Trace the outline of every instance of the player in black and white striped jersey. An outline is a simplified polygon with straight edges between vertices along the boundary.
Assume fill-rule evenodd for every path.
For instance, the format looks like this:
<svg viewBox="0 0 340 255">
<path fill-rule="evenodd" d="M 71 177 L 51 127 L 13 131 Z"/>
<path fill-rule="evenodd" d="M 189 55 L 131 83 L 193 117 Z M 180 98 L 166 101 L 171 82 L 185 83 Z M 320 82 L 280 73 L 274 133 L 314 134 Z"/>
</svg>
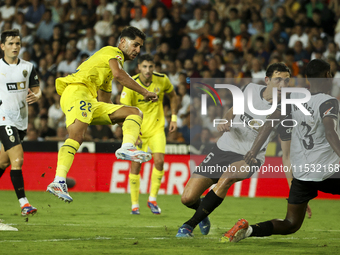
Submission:
<svg viewBox="0 0 340 255">
<path fill-rule="evenodd" d="M 24 216 L 35 213 L 37 209 L 30 205 L 28 200 L 25 194 L 23 177 L 22 173 L 23 157 L 23 148 L 21 143 L 26 133 L 28 121 L 28 104 L 36 103 L 41 96 L 38 77 L 34 68 L 33 64 L 18 58 L 21 46 L 21 39 L 18 30 L 6 30 L 1 35 L 1 48 L 4 53 L 4 57 L 0 61 L 0 138 L 1 142 L 0 165 L 0 178 L 10 164 L 11 170 L 10 174 L 13 185 L 21 207 L 21 214 Z"/>
</svg>

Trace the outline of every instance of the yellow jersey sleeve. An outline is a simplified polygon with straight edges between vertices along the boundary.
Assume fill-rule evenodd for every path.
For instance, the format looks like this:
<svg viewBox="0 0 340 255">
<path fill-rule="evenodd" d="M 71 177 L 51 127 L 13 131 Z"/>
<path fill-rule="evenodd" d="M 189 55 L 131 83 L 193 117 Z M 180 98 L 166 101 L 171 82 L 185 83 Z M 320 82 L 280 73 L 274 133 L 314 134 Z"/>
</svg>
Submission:
<svg viewBox="0 0 340 255">
<path fill-rule="evenodd" d="M 101 56 L 101 60 L 109 65 L 109 61 L 112 59 L 116 59 L 123 68 L 124 62 L 124 56 L 122 52 L 119 48 L 115 47 L 104 47 L 102 50 Z M 104 83 L 98 88 L 101 90 L 110 93 L 112 90 L 112 82 L 110 83 Z"/>
<path fill-rule="evenodd" d="M 174 88 L 169 79 L 165 74 L 164 77 L 164 89 L 165 93 L 170 93 Z"/>
</svg>

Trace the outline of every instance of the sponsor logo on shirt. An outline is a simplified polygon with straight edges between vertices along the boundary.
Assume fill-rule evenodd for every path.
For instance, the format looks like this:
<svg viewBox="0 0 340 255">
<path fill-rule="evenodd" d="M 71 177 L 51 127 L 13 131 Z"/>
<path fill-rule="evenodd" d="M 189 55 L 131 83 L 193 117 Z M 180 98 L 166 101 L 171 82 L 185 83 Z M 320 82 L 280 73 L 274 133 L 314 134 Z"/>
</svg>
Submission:
<svg viewBox="0 0 340 255">
<path fill-rule="evenodd" d="M 6 83 L 6 84 L 8 91 L 11 91 L 22 90 L 26 88 L 26 83 L 24 80 L 24 82 L 8 83 Z"/>
</svg>

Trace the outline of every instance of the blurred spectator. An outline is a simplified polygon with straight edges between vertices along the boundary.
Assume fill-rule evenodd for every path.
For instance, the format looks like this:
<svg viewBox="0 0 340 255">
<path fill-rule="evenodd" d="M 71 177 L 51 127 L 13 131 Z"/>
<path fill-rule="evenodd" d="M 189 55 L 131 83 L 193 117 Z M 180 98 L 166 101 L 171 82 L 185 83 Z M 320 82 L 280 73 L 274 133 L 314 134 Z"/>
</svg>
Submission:
<svg viewBox="0 0 340 255">
<path fill-rule="evenodd" d="M 107 0 L 100 0 L 99 3 L 99 4 L 96 9 L 97 21 L 99 21 L 103 16 L 105 11 L 109 11 L 111 15 L 115 15 L 116 13 L 116 6 L 112 3 L 111 3 Z"/>
<path fill-rule="evenodd" d="M 308 18 L 312 18 L 313 14 L 313 11 L 317 9 L 321 11 L 322 11 L 324 7 L 323 3 L 318 0 L 310 0 L 310 2 L 305 5 L 306 13 Z"/>
<path fill-rule="evenodd" d="M 211 9 L 208 13 L 208 22 L 206 23 L 209 23 L 211 27 L 211 32 L 210 30 L 211 35 L 212 35 L 216 37 L 220 37 L 222 32 L 222 28 L 223 28 L 222 22 L 219 18 L 218 12 L 214 9 Z"/>
<path fill-rule="evenodd" d="M 87 50 L 88 45 L 88 41 L 91 39 L 94 39 L 95 41 L 96 48 L 94 49 L 99 50 L 102 46 L 102 40 L 98 34 L 97 36 L 93 28 L 89 27 L 86 30 L 86 35 L 80 39 L 78 40 L 77 47 L 80 51 L 84 51 Z"/>
<path fill-rule="evenodd" d="M 219 56 L 222 58 L 223 58 L 223 54 L 224 50 L 223 52 L 222 40 L 219 38 L 214 38 L 212 42 L 212 48 L 211 55 L 214 56 L 218 55 Z"/>
<path fill-rule="evenodd" d="M 203 27 L 206 22 L 203 18 L 203 14 L 201 8 L 197 7 L 194 11 L 194 19 L 189 20 L 186 26 L 185 31 L 190 37 L 192 42 L 196 41 L 196 40 L 201 33 Z"/>
<path fill-rule="evenodd" d="M 259 35 L 256 39 L 255 43 L 254 52 L 255 57 L 261 59 L 261 63 L 263 66 L 267 66 L 268 64 L 269 59 L 270 55 L 266 50 L 265 47 L 265 41 L 264 37 L 260 36 Z"/>
<path fill-rule="evenodd" d="M 292 29 L 294 25 L 294 21 L 286 15 L 286 11 L 284 7 L 283 6 L 279 6 L 281 7 L 278 7 L 276 12 L 276 16 L 275 20 L 279 22 L 282 29 L 288 34 L 290 34 Z"/>
<path fill-rule="evenodd" d="M 303 49 L 303 46 L 301 41 L 296 41 L 294 47 L 294 61 L 308 61 L 310 58 L 310 56 L 307 51 Z"/>
<path fill-rule="evenodd" d="M 40 39 L 41 39 L 45 41 L 49 41 L 53 34 L 53 29 L 55 24 L 52 20 L 52 13 L 50 9 L 46 9 L 43 16 L 36 33 L 36 36 Z"/>
<path fill-rule="evenodd" d="M 77 24 L 77 31 L 79 36 L 85 35 L 87 31 L 87 28 L 93 28 L 95 24 L 95 23 L 94 19 L 91 19 L 91 11 L 87 9 L 83 9 L 81 13 L 79 22 Z"/>
<path fill-rule="evenodd" d="M 127 6 L 122 6 L 119 11 L 119 14 L 118 19 L 115 20 L 114 23 L 118 27 L 118 31 L 120 32 L 125 28 L 123 27 L 129 26 L 131 20 L 130 16 L 130 12 Z"/>
<path fill-rule="evenodd" d="M 67 139 L 68 135 L 68 133 L 66 127 L 63 127 L 61 126 L 57 128 L 56 132 L 56 136 L 49 136 L 44 139 L 47 141 L 65 141 Z M 89 135 L 87 134 L 85 134 L 84 141 L 89 141 L 91 139 Z"/>
<path fill-rule="evenodd" d="M 148 10 L 147 6 L 145 5 L 144 4 L 142 0 L 135 0 L 134 3 L 133 9 L 132 7 L 130 13 L 131 18 L 133 18 L 134 20 L 136 13 L 136 9 L 138 9 L 138 8 L 142 11 L 141 13 L 141 17 L 144 18 L 146 17 Z"/>
<path fill-rule="evenodd" d="M 113 19 L 110 11 L 106 10 L 104 12 L 102 20 L 97 21 L 94 27 L 94 29 L 97 35 L 104 37 L 106 36 L 110 36 L 111 33 L 110 28 L 113 21 Z"/>
<path fill-rule="evenodd" d="M 263 67 L 260 59 L 256 58 L 254 58 L 253 60 L 252 58 L 251 70 L 252 82 L 257 83 L 261 82 L 259 81 L 264 81 L 264 79 L 266 76 L 266 72 Z"/>
<path fill-rule="evenodd" d="M 241 19 L 239 17 L 239 12 L 237 8 L 231 8 L 229 11 L 229 22 L 228 20 L 227 25 L 231 27 L 233 31 L 234 34 L 237 35 L 241 33 L 240 24 L 241 26 Z"/>
<path fill-rule="evenodd" d="M 145 33 L 149 28 L 149 21 L 145 18 L 142 15 L 142 11 L 141 7 L 134 7 L 134 13 L 135 13 L 134 17 L 130 22 L 130 26 L 132 26 L 136 27 Z"/>
<path fill-rule="evenodd" d="M 144 47 L 141 50 L 141 55 L 147 54 L 154 55 L 156 54 L 156 50 L 155 50 L 153 41 L 152 37 L 147 37 L 144 43 Z"/>
<path fill-rule="evenodd" d="M 60 104 L 60 95 L 59 95 L 55 92 L 54 92 L 52 97 L 53 103 L 49 108 L 48 110 L 49 122 L 49 126 L 55 130 L 60 126 L 65 126 L 65 116 L 63 112 L 62 111 Z"/>
<path fill-rule="evenodd" d="M 27 130 L 27 134 L 24 140 L 27 141 L 43 141 L 43 138 L 39 137 L 38 132 L 35 128 L 32 128 Z"/>
<path fill-rule="evenodd" d="M 188 35 L 184 35 L 182 38 L 181 45 L 178 51 L 177 58 L 178 59 L 181 61 L 183 61 L 187 59 L 192 59 L 196 51 L 194 47 L 192 45 L 190 37 Z"/>
<path fill-rule="evenodd" d="M 52 13 L 52 21 L 56 24 L 60 23 L 61 25 L 64 22 L 65 16 L 66 15 L 65 10 L 62 5 L 61 0 L 54 0 L 52 6 L 50 6 Z"/>
<path fill-rule="evenodd" d="M 186 75 L 189 79 L 190 81 L 190 78 L 199 78 L 201 77 L 197 70 L 195 70 L 195 67 L 192 59 L 186 59 L 184 63 L 184 70 L 186 71 Z"/>
<path fill-rule="evenodd" d="M 3 5 L 0 9 L 1 19 L 5 21 L 12 21 L 14 18 L 15 11 L 15 7 L 12 4 L 12 0 L 5 0 L 5 5 Z"/>
<path fill-rule="evenodd" d="M 111 127 L 109 127 L 105 125 L 93 125 L 89 126 L 91 131 L 91 135 L 95 142 L 96 141 L 106 141 L 110 139 L 113 139 L 113 134 L 110 128 Z"/>
<path fill-rule="evenodd" d="M 262 8 L 261 9 L 261 15 L 262 17 L 266 17 L 268 9 L 270 9 L 275 12 L 276 12 L 277 8 L 282 5 L 282 1 L 272 0 L 268 0 L 267 2 L 266 0 Z"/>
<path fill-rule="evenodd" d="M 289 37 L 287 33 L 282 30 L 280 22 L 276 20 L 273 24 L 273 28 L 271 32 L 270 33 L 270 50 L 272 50 L 276 49 L 278 44 L 283 42 L 282 39 L 283 39 L 286 45 L 288 42 Z"/>
<path fill-rule="evenodd" d="M 176 69 L 175 62 L 171 61 L 168 61 L 167 64 L 168 76 L 171 83 L 174 87 L 176 89 L 179 83 L 179 73 Z"/>
<path fill-rule="evenodd" d="M 56 73 L 57 64 L 56 66 L 55 61 L 52 54 L 50 53 L 51 54 L 47 54 L 45 57 L 47 64 L 47 68 L 49 72 L 53 75 L 57 74 Z"/>
<path fill-rule="evenodd" d="M 185 114 L 189 111 L 190 101 L 190 97 L 187 93 L 186 84 L 180 83 L 178 86 L 178 93 L 179 107 L 178 116 L 180 117 Z"/>
<path fill-rule="evenodd" d="M 174 33 L 173 28 L 173 24 L 170 22 L 168 22 L 165 26 L 163 35 L 160 40 L 160 43 L 167 42 L 171 47 L 171 49 L 170 49 L 172 52 L 177 51 L 181 44 L 180 37 Z"/>
<path fill-rule="evenodd" d="M 223 47 L 226 50 L 233 50 L 235 47 L 236 39 L 235 39 L 233 31 L 231 27 L 227 25 L 225 27 L 224 25 L 223 33 L 221 39 L 222 39 Z"/>
<path fill-rule="evenodd" d="M 267 9 L 266 7 L 265 15 L 262 17 L 264 17 L 263 21 L 264 21 L 265 32 L 268 33 L 272 31 L 273 27 L 273 22 L 275 17 L 274 12 L 272 8 L 268 7 Z M 272 1 L 274 1 L 272 0 L 270 0 Z M 275 1 L 277 0 L 274 0 Z"/>
<path fill-rule="evenodd" d="M 25 15 L 25 17 L 26 21 L 36 24 L 40 22 L 45 11 L 45 5 L 39 0 L 31 0 L 31 4 L 28 8 L 28 10 Z"/>
<path fill-rule="evenodd" d="M 209 52 L 211 52 L 213 47 L 212 42 L 215 38 L 215 36 L 211 35 L 211 25 L 209 23 L 205 23 L 202 29 L 201 30 L 201 35 L 196 39 L 195 48 L 198 50 L 201 46 L 202 39 L 208 39 L 208 42 Z"/>
<path fill-rule="evenodd" d="M 73 21 L 76 23 L 79 22 L 81 13 L 82 13 L 83 8 L 79 5 L 78 6 L 77 0 L 69 0 L 69 4 L 67 10 L 68 10 L 66 15 L 65 18 L 65 22 L 67 22 L 69 23 Z"/>
<path fill-rule="evenodd" d="M 122 127 L 119 125 L 115 125 L 115 127 L 113 131 L 115 141 L 120 142 L 118 141 L 122 141 L 123 135 Z"/>
<path fill-rule="evenodd" d="M 48 126 L 48 116 L 46 115 L 42 115 L 41 117 L 40 115 L 40 120 L 38 132 L 39 137 L 43 138 L 47 137 L 51 137 L 56 136 L 56 131 Z"/>
<path fill-rule="evenodd" d="M 181 11 L 180 7 L 174 6 L 171 13 L 172 14 L 172 18 L 171 21 L 173 29 L 173 33 L 178 36 L 181 36 L 184 32 L 185 26 L 186 28 L 187 21 L 181 17 Z"/>
<path fill-rule="evenodd" d="M 22 32 L 22 26 L 25 25 L 31 28 L 34 28 L 34 24 L 30 23 L 25 21 L 25 17 L 23 13 L 22 12 L 18 12 L 15 16 L 15 19 L 13 23 L 12 24 L 12 29 L 18 29 L 21 34 Z"/>
<path fill-rule="evenodd" d="M 155 38 L 158 38 L 162 36 L 164 32 L 163 29 L 167 23 L 171 22 L 170 21 L 166 16 L 166 10 L 162 7 L 158 7 L 156 11 L 156 17 L 151 24 L 150 30 L 150 34 Z"/>
<path fill-rule="evenodd" d="M 208 68 L 210 72 L 212 78 L 222 78 L 224 77 L 224 73 L 218 69 L 218 65 L 215 58 L 210 58 L 208 61 Z"/>
<path fill-rule="evenodd" d="M 26 24 L 25 24 L 21 26 L 21 39 L 22 47 L 29 48 L 31 48 L 34 41 L 34 38 L 30 31 L 30 30 Z"/>
<path fill-rule="evenodd" d="M 258 32 L 257 27 L 257 23 L 262 20 L 261 19 L 260 14 L 256 11 L 252 11 L 251 14 L 251 19 L 248 25 L 248 33 L 251 35 L 257 34 Z"/>
<path fill-rule="evenodd" d="M 300 72 L 300 69 L 298 64 L 295 60 L 294 62 L 295 53 L 294 50 L 290 49 L 289 49 L 285 52 L 284 56 L 284 60 L 283 58 L 285 64 L 289 67 L 292 73 L 292 77 L 296 77 Z"/>
<path fill-rule="evenodd" d="M 72 51 L 70 50 L 66 50 L 65 56 L 65 60 L 62 61 L 58 64 L 57 69 L 57 73 L 62 73 L 62 76 L 65 76 L 76 71 L 78 65 L 78 61 L 76 59 Z M 93 42 L 95 42 L 94 39 Z"/>
<path fill-rule="evenodd" d="M 197 70 L 197 71 L 200 75 L 201 76 L 202 76 L 202 72 L 207 69 L 205 55 L 203 53 L 197 52 L 196 52 L 193 58 L 194 66 L 195 70 Z"/>
<path fill-rule="evenodd" d="M 340 100 L 340 75 L 338 62 L 333 58 L 330 58 L 329 60 L 330 66 L 330 70 L 333 77 L 333 84 L 332 88 L 331 95 L 335 97 L 339 100 Z"/>
<path fill-rule="evenodd" d="M 328 45 L 327 50 L 323 53 L 323 57 L 326 59 L 333 58 L 337 61 L 340 61 L 340 52 L 336 44 L 332 41 L 328 43 Z"/>
<path fill-rule="evenodd" d="M 291 48 L 293 48 L 295 44 L 296 41 L 300 41 L 303 45 L 303 47 L 305 50 L 308 45 L 308 43 L 309 39 L 307 34 L 305 33 L 304 32 L 303 27 L 299 24 L 295 24 L 294 29 L 294 34 L 291 35 L 289 41 L 288 47 Z"/>
</svg>

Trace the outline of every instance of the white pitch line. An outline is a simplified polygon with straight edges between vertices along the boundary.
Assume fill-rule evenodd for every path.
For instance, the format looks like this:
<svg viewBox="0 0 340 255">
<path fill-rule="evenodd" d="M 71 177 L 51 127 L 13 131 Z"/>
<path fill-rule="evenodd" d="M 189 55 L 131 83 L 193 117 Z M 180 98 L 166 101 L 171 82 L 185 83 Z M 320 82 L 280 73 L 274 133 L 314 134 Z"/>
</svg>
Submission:
<svg viewBox="0 0 340 255">
<path fill-rule="evenodd" d="M 0 243 L 5 242 L 55 242 L 72 241 L 79 241 L 96 240 L 110 240 L 113 238 L 107 237 L 96 237 L 94 238 L 79 238 L 61 239 L 51 239 L 33 240 L 0 240 Z"/>
</svg>

